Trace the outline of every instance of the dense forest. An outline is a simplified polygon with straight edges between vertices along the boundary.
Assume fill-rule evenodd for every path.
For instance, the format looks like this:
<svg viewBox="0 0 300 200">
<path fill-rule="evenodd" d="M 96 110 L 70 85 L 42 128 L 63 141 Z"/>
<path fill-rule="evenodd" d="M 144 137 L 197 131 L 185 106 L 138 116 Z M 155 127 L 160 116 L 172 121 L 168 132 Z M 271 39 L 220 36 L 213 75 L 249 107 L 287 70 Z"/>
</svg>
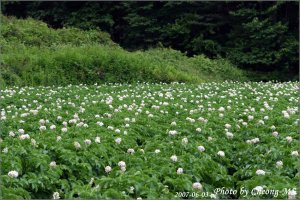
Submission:
<svg viewBox="0 0 300 200">
<path fill-rule="evenodd" d="M 211 58 L 226 58 L 239 67 L 244 69 L 264 72 L 279 71 L 286 76 L 294 76 L 298 74 L 299 50 L 299 16 L 298 12 L 299 2 L 295 1 L 265 2 L 172 2 L 165 1 L 145 2 L 69 2 L 2 2 L 1 10 L 4 15 L 13 16 L 20 18 L 30 17 L 44 21 L 52 28 L 75 27 L 86 30 L 95 29 L 100 29 L 110 34 L 113 41 L 129 51 L 159 47 L 169 47 L 179 50 L 189 56 L 203 54 Z"/>
</svg>

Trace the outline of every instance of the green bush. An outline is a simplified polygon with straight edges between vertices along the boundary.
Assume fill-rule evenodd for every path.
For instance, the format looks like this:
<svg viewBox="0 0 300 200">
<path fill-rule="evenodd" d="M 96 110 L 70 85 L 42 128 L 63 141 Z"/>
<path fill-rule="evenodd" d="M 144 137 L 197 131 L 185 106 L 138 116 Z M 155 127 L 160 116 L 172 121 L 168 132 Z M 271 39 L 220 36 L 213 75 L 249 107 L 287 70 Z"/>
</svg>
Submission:
<svg viewBox="0 0 300 200">
<path fill-rule="evenodd" d="M 69 45 L 78 46 L 86 44 L 94 44 L 117 45 L 110 38 L 110 34 L 97 30 L 92 30 L 86 31 L 75 28 L 70 28 L 56 29 L 48 28 L 46 23 L 29 18 L 24 20 L 17 19 L 13 17 L 9 17 L 1 16 L 1 32 L 0 41 L 3 49 L 5 53 L 5 51 L 12 48 L 13 44 L 22 44 L 31 47 L 35 46 L 43 48 L 64 45 Z"/>
<path fill-rule="evenodd" d="M 142 51 L 128 52 L 112 42 L 107 34 L 97 30 L 85 31 L 71 28 L 55 30 L 47 27 L 46 24 L 31 19 L 23 20 L 18 20 L 1 16 L 3 26 L 1 27 L 2 35 L 0 38 L 0 42 L 3 48 L 2 52 L 0 80 L 1 85 L 29 85 L 33 86 L 40 85 L 60 85 L 86 83 L 90 84 L 110 82 L 141 82 L 145 81 L 150 82 L 182 82 L 199 83 L 209 81 L 238 80 L 246 80 L 244 72 L 238 69 L 226 60 L 220 59 L 212 60 L 202 55 L 191 58 L 180 52 L 175 50 L 164 48 L 151 49 L 146 51 Z"/>
</svg>

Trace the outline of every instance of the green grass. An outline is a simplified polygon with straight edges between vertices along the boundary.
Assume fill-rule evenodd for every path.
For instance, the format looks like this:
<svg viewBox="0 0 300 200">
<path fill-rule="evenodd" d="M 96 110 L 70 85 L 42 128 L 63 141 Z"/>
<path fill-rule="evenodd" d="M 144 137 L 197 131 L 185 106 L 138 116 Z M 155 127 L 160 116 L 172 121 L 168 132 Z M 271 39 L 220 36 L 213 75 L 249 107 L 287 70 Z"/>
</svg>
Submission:
<svg viewBox="0 0 300 200">
<path fill-rule="evenodd" d="M 242 81 L 247 80 L 246 73 L 234 66 L 229 62 L 223 59 L 217 59 L 213 60 L 201 55 L 190 58 L 181 52 L 170 49 L 163 48 L 153 49 L 146 51 L 141 51 L 129 52 L 121 48 L 111 40 L 108 34 L 98 30 L 85 31 L 73 28 L 61 29 L 56 30 L 48 28 L 46 24 L 32 19 L 21 20 L 2 16 L 1 19 L 2 24 L 0 42 L 2 46 L 2 51 L 0 84 L 3 86 L 8 85 L 18 85 L 22 86 L 27 85 L 33 86 L 40 85 L 62 85 L 84 83 L 88 84 L 109 82 L 129 82 L 129 83 L 142 81 L 153 82 L 181 82 L 198 83 L 211 81 L 237 80 Z"/>
</svg>

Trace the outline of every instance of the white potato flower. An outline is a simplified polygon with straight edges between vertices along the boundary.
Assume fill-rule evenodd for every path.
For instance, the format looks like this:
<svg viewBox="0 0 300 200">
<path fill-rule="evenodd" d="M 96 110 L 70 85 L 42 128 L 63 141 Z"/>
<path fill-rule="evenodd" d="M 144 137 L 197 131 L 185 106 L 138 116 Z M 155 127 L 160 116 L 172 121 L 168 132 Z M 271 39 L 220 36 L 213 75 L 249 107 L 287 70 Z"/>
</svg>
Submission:
<svg viewBox="0 0 300 200">
<path fill-rule="evenodd" d="M 291 136 L 287 136 L 286 138 L 287 142 L 290 142 L 288 143 L 292 142 L 293 138 Z"/>
<path fill-rule="evenodd" d="M 173 155 L 169 158 L 174 162 L 178 161 L 177 160 L 177 156 L 176 155 Z"/>
<path fill-rule="evenodd" d="M 19 137 L 21 140 L 30 139 L 30 136 L 27 134 L 22 134 L 24 135 L 20 135 Z"/>
<path fill-rule="evenodd" d="M 50 130 L 52 130 L 56 129 L 56 125 L 51 125 L 50 128 Z"/>
<path fill-rule="evenodd" d="M 280 168 L 283 166 L 283 162 L 281 161 L 277 161 L 276 164 L 277 167 Z"/>
<path fill-rule="evenodd" d="M 278 135 L 278 132 L 276 131 L 275 131 L 271 134 L 275 137 L 279 136 Z"/>
<path fill-rule="evenodd" d="M 119 167 L 126 167 L 126 163 L 123 161 L 119 161 L 118 164 Z"/>
<path fill-rule="evenodd" d="M 297 192 L 294 190 L 290 190 L 288 193 L 288 199 L 296 199 Z"/>
<path fill-rule="evenodd" d="M 170 130 L 169 133 L 169 135 L 174 136 L 178 133 L 177 132 L 176 130 Z"/>
<path fill-rule="evenodd" d="M 64 127 L 64 128 L 61 129 L 62 132 L 67 132 L 68 129 Z"/>
<path fill-rule="evenodd" d="M 8 154 L 8 148 L 6 147 L 1 151 L 6 154 L 7 152 Z"/>
<path fill-rule="evenodd" d="M 183 172 L 183 168 L 178 168 L 177 170 L 177 174 L 182 174 Z"/>
<path fill-rule="evenodd" d="M 226 156 L 225 155 L 224 151 L 218 151 L 217 154 L 218 155 L 222 157 Z"/>
<path fill-rule="evenodd" d="M 204 152 L 205 150 L 206 149 L 202 146 L 198 146 L 197 148 L 200 152 Z"/>
<path fill-rule="evenodd" d="M 232 139 L 234 135 L 230 132 L 226 132 L 226 134 L 227 138 Z"/>
<path fill-rule="evenodd" d="M 298 151 L 292 151 L 291 155 L 294 156 L 298 156 L 299 155 Z"/>
<path fill-rule="evenodd" d="M 10 131 L 9 134 L 10 137 L 15 137 L 15 133 L 12 131 Z"/>
<path fill-rule="evenodd" d="M 80 143 L 76 142 L 74 142 L 74 145 L 77 150 L 81 148 L 81 147 Z"/>
<path fill-rule="evenodd" d="M 187 139 L 186 137 L 182 139 L 182 144 L 186 144 L 184 145 L 188 144 L 188 137 Z"/>
<path fill-rule="evenodd" d="M 13 170 L 13 171 L 8 172 L 8 176 L 10 176 L 12 178 L 17 178 L 19 174 L 17 171 Z"/>
<path fill-rule="evenodd" d="M 97 144 L 101 143 L 100 137 L 97 136 L 95 139 L 95 143 L 99 143 Z"/>
<path fill-rule="evenodd" d="M 201 132 L 203 130 L 201 128 L 197 128 L 196 130 L 197 132 Z"/>
<path fill-rule="evenodd" d="M 41 131 L 45 131 L 46 130 L 46 126 L 40 126 L 39 130 Z"/>
<path fill-rule="evenodd" d="M 132 154 L 136 151 L 135 150 L 131 148 L 130 147 L 127 151 L 127 153 Z"/>
<path fill-rule="evenodd" d="M 57 142 L 61 141 L 62 137 L 61 136 L 57 136 L 56 140 Z"/>
<path fill-rule="evenodd" d="M 193 183 L 192 187 L 195 189 L 200 190 L 202 189 L 202 184 L 198 182 L 194 182 L 196 183 Z"/>
<path fill-rule="evenodd" d="M 172 126 L 176 126 L 177 124 L 174 120 L 171 124 Z"/>
<path fill-rule="evenodd" d="M 265 171 L 260 169 L 259 168 L 256 172 L 257 175 L 265 175 Z"/>
<path fill-rule="evenodd" d="M 116 138 L 115 141 L 117 144 L 120 144 L 122 140 L 121 138 Z"/>
<path fill-rule="evenodd" d="M 105 172 L 108 173 L 112 171 L 112 168 L 110 166 L 106 166 L 105 168 Z"/>
<path fill-rule="evenodd" d="M 225 124 L 225 128 L 230 129 L 231 127 L 231 125 L 229 124 Z"/>
<path fill-rule="evenodd" d="M 261 193 L 259 192 L 263 191 L 263 187 L 261 186 L 257 186 L 254 188 L 252 189 L 254 190 L 258 193 Z"/>
<path fill-rule="evenodd" d="M 60 196 L 58 192 L 54 192 L 53 195 L 53 199 L 60 199 Z"/>
<path fill-rule="evenodd" d="M 24 129 L 20 129 L 17 131 L 21 134 L 24 134 L 25 133 Z"/>
<path fill-rule="evenodd" d="M 49 165 L 51 167 L 56 167 L 56 162 L 55 161 L 51 161 Z"/>
<path fill-rule="evenodd" d="M 85 141 L 84 139 L 84 143 L 87 145 L 91 145 L 91 143 L 92 143 L 90 139 L 86 139 Z"/>
</svg>

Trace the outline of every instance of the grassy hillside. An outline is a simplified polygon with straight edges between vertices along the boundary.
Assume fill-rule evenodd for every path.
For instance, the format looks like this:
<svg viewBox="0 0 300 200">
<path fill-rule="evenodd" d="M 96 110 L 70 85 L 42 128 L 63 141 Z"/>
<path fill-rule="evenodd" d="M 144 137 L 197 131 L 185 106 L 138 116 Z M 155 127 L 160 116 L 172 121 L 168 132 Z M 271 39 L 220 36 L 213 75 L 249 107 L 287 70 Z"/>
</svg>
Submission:
<svg viewBox="0 0 300 200">
<path fill-rule="evenodd" d="M 144 51 L 129 52 L 123 49 L 113 42 L 108 34 L 98 30 L 85 31 L 73 28 L 55 30 L 47 27 L 47 24 L 31 19 L 22 20 L 1 16 L 1 32 L 0 43 L 2 47 L 1 70 L 0 83 L 2 86 L 9 85 L 60 85 L 86 83 L 92 84 L 96 82 L 135 82 L 139 81 L 158 82 L 170 82 L 175 81 L 197 83 L 209 81 L 238 80 L 247 80 L 245 73 L 237 68 L 227 61 L 222 59 L 211 60 L 201 55 L 189 58 L 182 53 L 171 49 L 161 48 Z"/>
</svg>

